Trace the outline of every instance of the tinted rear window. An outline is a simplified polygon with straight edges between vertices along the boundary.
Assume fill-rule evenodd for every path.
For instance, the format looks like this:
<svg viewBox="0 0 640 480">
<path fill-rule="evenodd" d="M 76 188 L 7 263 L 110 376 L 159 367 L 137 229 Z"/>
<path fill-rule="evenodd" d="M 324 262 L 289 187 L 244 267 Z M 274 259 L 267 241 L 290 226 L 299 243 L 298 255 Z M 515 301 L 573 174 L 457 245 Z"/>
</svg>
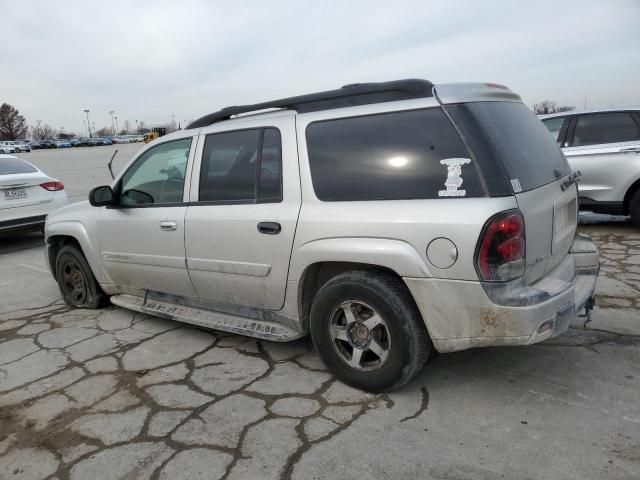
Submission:
<svg viewBox="0 0 640 480">
<path fill-rule="evenodd" d="M 549 134 L 549 130 L 541 122 L 524 104 L 516 102 L 475 102 L 447 107 L 457 124 L 463 125 L 467 136 L 474 137 L 471 141 L 473 152 L 478 156 L 491 157 L 480 160 L 485 179 L 505 172 L 515 192 L 531 190 L 554 181 L 558 178 L 571 172 L 570 168 L 560 149 Z"/>
<path fill-rule="evenodd" d="M 419 199 L 446 197 L 476 197 L 485 195 L 476 167 L 454 127 L 439 107 L 420 110 L 388 113 L 315 122 L 307 127 L 306 136 L 313 186 L 317 197 L 324 201 L 345 201 Z"/>
<path fill-rule="evenodd" d="M 26 162 L 17 158 L 0 158 L 0 175 L 18 174 L 27 173 L 33 173 L 37 171 L 33 166 Z"/>
</svg>

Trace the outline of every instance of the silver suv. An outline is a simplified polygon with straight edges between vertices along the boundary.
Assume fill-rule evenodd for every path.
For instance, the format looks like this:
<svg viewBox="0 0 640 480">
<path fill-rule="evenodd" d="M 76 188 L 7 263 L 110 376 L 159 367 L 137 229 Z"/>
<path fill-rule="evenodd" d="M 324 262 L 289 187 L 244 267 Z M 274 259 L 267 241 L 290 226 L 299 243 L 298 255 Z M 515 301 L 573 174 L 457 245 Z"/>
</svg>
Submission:
<svg viewBox="0 0 640 480">
<path fill-rule="evenodd" d="M 432 84 L 422 79 L 350 85 L 336 90 L 221 110 L 203 117 L 182 130 L 149 143 L 110 185 L 95 188 L 86 202 L 64 208 L 47 217 L 46 237 L 49 265 L 67 304 L 84 308 L 100 308 L 110 295 L 113 305 L 214 329 L 275 341 L 290 341 L 310 334 L 323 361 L 343 382 L 373 392 L 396 390 L 418 373 L 433 350 L 448 352 L 482 346 L 527 345 L 561 334 L 576 315 L 589 308 L 599 268 L 598 252 L 588 237 L 576 236 L 577 194 L 574 174 L 545 128 L 513 92 L 496 84 Z"/>
<path fill-rule="evenodd" d="M 583 111 L 579 112 L 568 112 L 539 116 L 561 148 L 573 170 L 582 172 L 582 179 L 579 185 L 580 209 L 617 215 L 630 215 L 634 225 L 640 228 L 640 107 Z"/>
</svg>

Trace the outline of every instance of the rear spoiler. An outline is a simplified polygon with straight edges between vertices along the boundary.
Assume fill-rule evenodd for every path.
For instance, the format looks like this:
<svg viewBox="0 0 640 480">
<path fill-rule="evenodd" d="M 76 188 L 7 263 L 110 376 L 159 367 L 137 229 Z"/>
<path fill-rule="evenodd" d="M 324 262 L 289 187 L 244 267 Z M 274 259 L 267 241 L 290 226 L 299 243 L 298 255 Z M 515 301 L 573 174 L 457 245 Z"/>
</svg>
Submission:
<svg viewBox="0 0 640 480">
<path fill-rule="evenodd" d="M 481 101 L 501 101 L 522 102 L 521 97 L 503 85 L 492 83 L 453 83 L 449 84 L 436 84 L 433 89 L 434 95 L 441 104 L 450 104 Z"/>
</svg>

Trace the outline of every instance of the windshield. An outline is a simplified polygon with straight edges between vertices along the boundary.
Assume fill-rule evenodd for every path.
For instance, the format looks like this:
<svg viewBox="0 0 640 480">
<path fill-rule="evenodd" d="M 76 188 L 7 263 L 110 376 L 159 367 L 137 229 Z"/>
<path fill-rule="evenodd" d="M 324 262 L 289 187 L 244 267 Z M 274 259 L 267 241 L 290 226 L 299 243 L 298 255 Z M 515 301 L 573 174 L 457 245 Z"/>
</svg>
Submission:
<svg viewBox="0 0 640 480">
<path fill-rule="evenodd" d="M 467 134 L 475 138 L 471 139 L 471 147 L 475 154 L 493 157 L 487 162 L 495 165 L 496 161 L 502 165 L 515 193 L 534 189 L 554 181 L 571 172 L 569 165 L 547 129 L 528 107 L 518 102 L 474 102 L 465 104 L 454 105 L 447 108 L 456 123 L 462 125 Z M 486 178 L 496 173 L 491 171 L 483 171 Z"/>
<path fill-rule="evenodd" d="M 33 173 L 38 171 L 33 166 L 26 162 L 20 159 L 16 158 L 0 158 L 0 175 L 20 174 L 25 173 Z"/>
</svg>

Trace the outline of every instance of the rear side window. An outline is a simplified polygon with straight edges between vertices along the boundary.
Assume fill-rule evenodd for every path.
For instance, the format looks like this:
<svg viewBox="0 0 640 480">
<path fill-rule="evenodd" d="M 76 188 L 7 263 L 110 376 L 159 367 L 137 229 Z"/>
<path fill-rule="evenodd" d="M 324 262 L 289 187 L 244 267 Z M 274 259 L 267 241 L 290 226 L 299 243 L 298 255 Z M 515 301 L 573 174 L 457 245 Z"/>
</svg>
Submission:
<svg viewBox="0 0 640 480">
<path fill-rule="evenodd" d="M 317 197 L 324 201 L 346 201 L 424 199 L 444 197 L 477 197 L 485 195 L 476 167 L 454 127 L 440 108 L 419 110 L 387 113 L 314 122 L 307 127 L 306 136 L 313 186 Z"/>
<path fill-rule="evenodd" d="M 640 139 L 640 130 L 639 126 L 631 115 L 626 112 L 610 112 L 584 115 L 580 115 L 577 119 L 573 139 L 572 146 L 579 146 L 610 143 L 614 143 L 632 141 Z"/>
<path fill-rule="evenodd" d="M 0 158 L 0 175 L 22 174 L 27 173 L 33 173 L 38 170 L 28 163 L 24 161 L 17 158 Z"/>
<path fill-rule="evenodd" d="M 516 193 L 531 190 L 552 182 L 571 171 L 568 163 L 547 129 L 528 107 L 518 102 L 488 101 L 453 105 L 447 107 L 457 125 L 461 128 L 479 162 L 490 186 L 492 193 L 507 194 L 502 177 L 504 174 L 510 181 L 509 190 Z"/>
<path fill-rule="evenodd" d="M 260 128 L 211 134 L 206 137 L 201 167 L 199 187 L 199 201 L 244 203 L 251 202 L 278 202 L 282 200 L 282 184 L 281 179 L 282 161 L 280 132 L 274 128 Z"/>
</svg>

